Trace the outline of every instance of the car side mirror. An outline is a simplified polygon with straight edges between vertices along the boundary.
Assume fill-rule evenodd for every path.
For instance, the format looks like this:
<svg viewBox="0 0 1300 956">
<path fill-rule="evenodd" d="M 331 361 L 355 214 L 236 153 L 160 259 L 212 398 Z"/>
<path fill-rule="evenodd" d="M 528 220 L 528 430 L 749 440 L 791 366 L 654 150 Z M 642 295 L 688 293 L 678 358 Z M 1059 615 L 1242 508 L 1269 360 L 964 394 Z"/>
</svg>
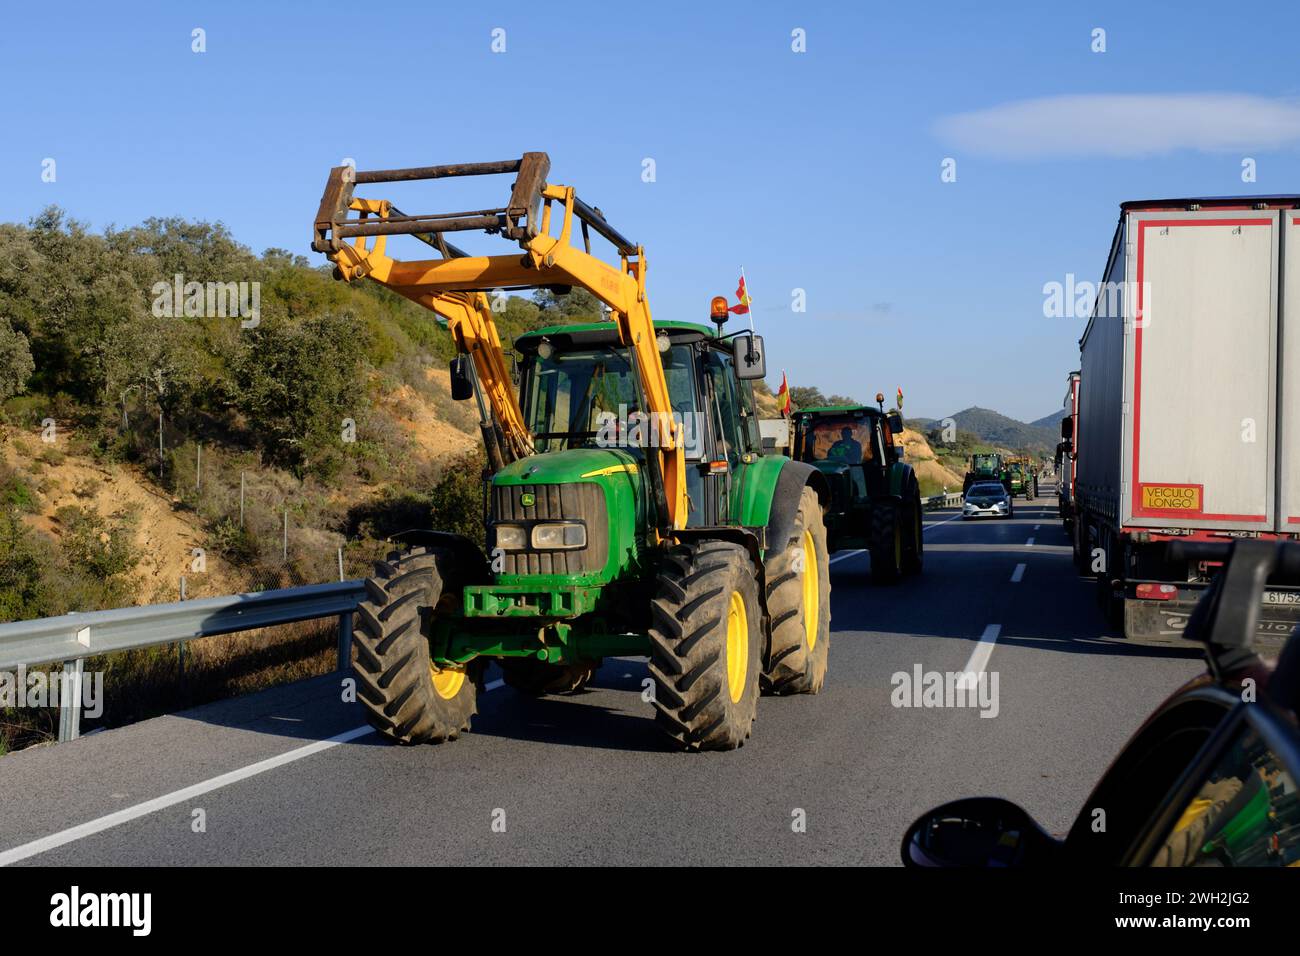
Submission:
<svg viewBox="0 0 1300 956">
<path fill-rule="evenodd" d="M 462 401 L 472 398 L 474 394 L 473 382 L 470 376 L 468 355 L 457 355 L 449 364 L 451 393 L 453 400 Z"/>
<path fill-rule="evenodd" d="M 959 800 L 945 804 L 923 815 L 914 822 L 905 835 L 901 847 L 902 862 L 909 867 L 1030 867 L 1050 865 L 1063 853 L 1063 842 L 1050 836 L 1021 807 L 1002 798 L 979 797 Z"/>
<path fill-rule="evenodd" d="M 1073 439 L 1073 420 L 1071 416 L 1066 416 L 1061 421 L 1060 433 L 1062 439 Z"/>
<path fill-rule="evenodd" d="M 742 381 L 762 379 L 766 377 L 765 349 L 762 337 L 751 333 L 743 333 L 736 336 L 733 343 L 734 368 L 737 379 Z"/>
</svg>

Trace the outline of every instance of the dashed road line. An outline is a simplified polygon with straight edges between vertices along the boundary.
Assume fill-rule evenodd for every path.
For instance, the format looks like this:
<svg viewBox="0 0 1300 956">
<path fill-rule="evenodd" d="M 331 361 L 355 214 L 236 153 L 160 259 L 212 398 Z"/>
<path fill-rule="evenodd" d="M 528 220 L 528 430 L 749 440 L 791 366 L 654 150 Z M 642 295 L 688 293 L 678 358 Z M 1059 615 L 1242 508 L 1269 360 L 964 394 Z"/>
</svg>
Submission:
<svg viewBox="0 0 1300 956">
<path fill-rule="evenodd" d="M 1019 563 L 1016 566 L 1010 579 L 1011 583 L 1018 583 L 1022 580 L 1027 567 L 1026 563 Z"/>
<path fill-rule="evenodd" d="M 976 685 L 980 676 L 986 668 L 1001 630 L 1001 625 L 993 624 L 987 626 L 958 680 L 958 686 L 968 688 Z"/>
</svg>

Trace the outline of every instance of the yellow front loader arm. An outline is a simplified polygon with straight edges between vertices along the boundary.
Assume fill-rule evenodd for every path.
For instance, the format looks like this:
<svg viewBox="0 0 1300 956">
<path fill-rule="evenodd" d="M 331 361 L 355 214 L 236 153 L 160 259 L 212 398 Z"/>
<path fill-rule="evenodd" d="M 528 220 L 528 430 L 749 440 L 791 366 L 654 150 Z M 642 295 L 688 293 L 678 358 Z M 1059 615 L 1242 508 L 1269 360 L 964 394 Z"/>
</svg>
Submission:
<svg viewBox="0 0 1300 956">
<path fill-rule="evenodd" d="M 316 220 L 313 246 L 336 264 L 336 275 L 347 282 L 367 277 L 446 317 L 459 350 L 469 355 L 511 458 L 532 453 L 531 437 L 513 391 L 506 361 L 486 293 L 494 290 L 577 286 L 588 290 L 607 307 L 632 358 L 648 414 L 658 416 L 660 445 L 646 451 L 662 531 L 685 528 L 689 506 L 679 422 L 675 421 L 657 340 L 646 296 L 644 250 L 611 228 L 599 211 L 578 199 L 572 187 L 545 184 L 550 162 L 545 153 L 525 153 L 521 160 L 363 172 L 345 166 L 332 169 Z M 446 214 L 404 215 L 385 200 L 357 199 L 352 195 L 356 185 L 516 172 L 517 176 L 507 207 Z M 524 255 L 469 256 L 444 241 L 445 232 L 482 230 L 518 241 Z M 388 235 L 411 234 L 440 250 L 442 259 L 399 261 L 385 254 Z M 616 246 L 621 264 L 616 268 L 590 253 L 590 231 L 596 232 Z M 558 235 L 552 235 L 552 204 L 562 204 Z M 575 218 L 580 223 L 584 248 L 572 243 Z"/>
</svg>

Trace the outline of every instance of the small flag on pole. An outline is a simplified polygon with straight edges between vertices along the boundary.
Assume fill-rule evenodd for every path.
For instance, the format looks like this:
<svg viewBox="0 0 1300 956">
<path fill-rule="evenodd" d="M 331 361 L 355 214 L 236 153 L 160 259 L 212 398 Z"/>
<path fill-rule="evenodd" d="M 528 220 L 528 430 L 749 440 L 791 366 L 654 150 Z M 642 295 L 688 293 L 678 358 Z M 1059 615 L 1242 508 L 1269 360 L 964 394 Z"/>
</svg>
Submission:
<svg viewBox="0 0 1300 956">
<path fill-rule="evenodd" d="M 903 404 L 903 393 L 900 385 L 897 390 L 896 403 L 896 407 L 901 411 Z"/>
<path fill-rule="evenodd" d="M 776 397 L 780 406 L 783 417 L 789 417 L 791 409 L 791 404 L 790 395 L 785 372 L 783 371 L 782 382 Z"/>
<path fill-rule="evenodd" d="M 738 304 L 729 308 L 729 311 L 734 314 L 747 314 L 750 310 L 751 299 L 747 291 L 745 279 L 743 274 L 739 281 L 738 288 L 736 292 L 736 296 L 739 300 Z"/>
</svg>

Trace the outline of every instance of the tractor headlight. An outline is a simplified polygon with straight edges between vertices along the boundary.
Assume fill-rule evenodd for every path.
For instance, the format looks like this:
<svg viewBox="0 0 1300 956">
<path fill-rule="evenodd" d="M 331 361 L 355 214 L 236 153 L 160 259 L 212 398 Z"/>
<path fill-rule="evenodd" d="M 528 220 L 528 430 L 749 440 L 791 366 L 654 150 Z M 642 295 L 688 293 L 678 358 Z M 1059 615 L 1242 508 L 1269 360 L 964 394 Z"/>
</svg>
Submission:
<svg viewBox="0 0 1300 956">
<path fill-rule="evenodd" d="M 585 548 L 587 541 L 586 526 L 578 522 L 550 522 L 533 525 L 531 532 L 531 545 L 535 550 L 564 550 Z"/>
<path fill-rule="evenodd" d="M 496 524 L 495 529 L 496 546 L 502 550 L 511 551 L 518 551 L 528 549 L 528 534 L 526 528 L 520 525 Z"/>
</svg>

